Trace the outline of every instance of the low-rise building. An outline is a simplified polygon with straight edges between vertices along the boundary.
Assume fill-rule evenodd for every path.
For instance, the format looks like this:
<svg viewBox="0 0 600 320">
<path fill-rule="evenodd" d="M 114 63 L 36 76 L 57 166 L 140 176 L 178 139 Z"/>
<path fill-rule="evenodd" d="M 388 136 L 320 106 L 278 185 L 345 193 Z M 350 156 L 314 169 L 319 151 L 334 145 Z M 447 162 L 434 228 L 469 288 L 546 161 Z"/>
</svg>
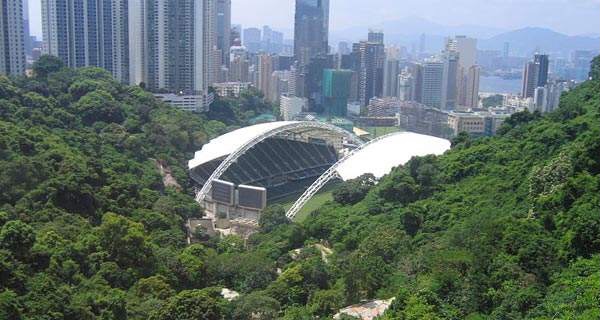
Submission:
<svg viewBox="0 0 600 320">
<path fill-rule="evenodd" d="M 435 108 L 429 107 L 419 103 L 413 102 L 411 103 L 404 103 L 400 109 L 400 127 L 404 130 L 424 134 L 440 137 L 448 137 L 451 133 L 448 127 L 448 112 L 443 111 Z"/>
<path fill-rule="evenodd" d="M 452 130 L 454 135 L 458 135 L 460 132 L 464 132 L 478 136 L 490 136 L 495 135 L 497 131 L 501 126 L 505 119 L 509 117 L 511 114 L 504 113 L 482 112 L 450 112 L 448 115 L 448 127 Z"/>
<path fill-rule="evenodd" d="M 284 121 L 288 121 L 292 120 L 298 115 L 307 109 L 308 102 L 306 98 L 302 98 L 294 96 L 281 96 L 280 101 L 280 113 Z"/>
<path fill-rule="evenodd" d="M 250 82 L 227 82 L 223 83 L 216 83 L 212 85 L 215 90 L 216 94 L 222 97 L 233 97 L 238 98 L 242 92 L 248 90 L 251 84 Z"/>
<path fill-rule="evenodd" d="M 214 95 L 211 93 L 207 95 L 195 94 L 190 94 L 160 93 L 155 93 L 154 97 L 172 106 L 180 109 L 185 111 L 194 112 L 204 112 L 208 111 L 210 106 L 214 100 Z"/>
</svg>

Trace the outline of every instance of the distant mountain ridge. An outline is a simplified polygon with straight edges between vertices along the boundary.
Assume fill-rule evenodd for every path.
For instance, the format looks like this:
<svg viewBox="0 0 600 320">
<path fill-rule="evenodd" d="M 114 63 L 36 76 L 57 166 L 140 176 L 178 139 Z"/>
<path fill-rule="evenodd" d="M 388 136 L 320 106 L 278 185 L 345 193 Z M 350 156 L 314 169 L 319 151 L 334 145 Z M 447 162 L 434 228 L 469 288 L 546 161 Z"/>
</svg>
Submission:
<svg viewBox="0 0 600 320">
<path fill-rule="evenodd" d="M 528 53 L 534 51 L 539 51 L 551 53 L 556 52 L 566 52 L 574 50 L 600 50 L 600 39 L 587 36 L 570 36 L 546 28 L 528 27 L 500 34 L 486 40 L 479 40 L 479 49 L 493 49 L 500 50 L 506 42 L 510 43 L 512 52 L 523 53 Z"/>
<path fill-rule="evenodd" d="M 502 50 L 505 42 L 510 43 L 511 53 L 517 55 L 528 55 L 536 50 L 551 53 L 560 53 L 567 54 L 574 50 L 600 50 L 600 34 L 592 34 L 572 36 L 560 33 L 547 28 L 535 27 L 527 27 L 510 31 L 497 28 L 473 25 L 447 26 L 417 17 L 410 17 L 398 20 L 387 21 L 369 26 L 354 27 L 331 32 L 331 44 L 335 46 L 338 41 L 356 41 L 367 38 L 368 29 L 381 29 L 385 34 L 386 43 L 410 47 L 419 44 L 421 34 L 426 34 L 425 43 L 427 52 L 435 52 L 442 49 L 445 37 L 457 35 L 464 35 L 479 39 L 479 49 L 490 50 Z"/>
</svg>

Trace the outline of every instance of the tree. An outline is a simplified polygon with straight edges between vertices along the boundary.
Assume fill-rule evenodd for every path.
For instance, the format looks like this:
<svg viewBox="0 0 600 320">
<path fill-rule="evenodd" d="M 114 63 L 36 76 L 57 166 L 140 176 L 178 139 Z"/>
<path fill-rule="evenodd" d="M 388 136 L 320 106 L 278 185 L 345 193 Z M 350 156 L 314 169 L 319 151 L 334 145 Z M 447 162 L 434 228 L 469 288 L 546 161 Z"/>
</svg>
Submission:
<svg viewBox="0 0 600 320">
<path fill-rule="evenodd" d="M 0 319 L 11 320 L 17 320 L 22 319 L 21 313 L 20 309 L 21 309 L 20 303 L 18 301 L 17 295 L 13 292 L 9 290 L 6 290 L 0 293 Z"/>
<path fill-rule="evenodd" d="M 589 75 L 592 80 L 596 81 L 600 80 L 600 56 L 597 56 L 592 60 L 591 65 L 590 73 Z"/>
<path fill-rule="evenodd" d="M 143 225 L 132 221 L 122 216 L 111 213 L 106 213 L 102 220 L 102 224 L 98 227 L 97 231 L 101 247 L 109 254 L 108 259 L 116 262 L 122 269 L 135 268 L 139 270 L 151 271 L 154 263 L 151 249 L 146 240 L 144 233 Z"/>
<path fill-rule="evenodd" d="M 22 259 L 26 258 L 35 241 L 35 236 L 33 228 L 19 220 L 13 220 L 6 223 L 0 230 L 0 248 L 6 249 L 12 252 L 17 258 Z"/>
<path fill-rule="evenodd" d="M 280 308 L 280 304 L 277 300 L 265 295 L 260 292 L 255 292 L 242 296 L 233 303 L 233 319 L 240 320 L 254 319 L 269 320 L 273 320 L 278 319 Z"/>
<path fill-rule="evenodd" d="M 124 119 L 124 114 L 122 109 L 114 99 L 108 92 L 101 90 L 97 90 L 86 94 L 75 104 L 76 111 L 81 114 L 82 119 L 85 124 L 89 125 L 100 121 L 108 123 L 122 123 Z"/>
<path fill-rule="evenodd" d="M 189 290 L 183 291 L 168 300 L 162 307 L 151 314 L 149 320 L 196 320 L 200 319 L 207 320 L 221 320 L 225 319 L 226 313 L 226 301 L 218 296 L 215 290 L 207 289 L 203 290 Z"/>
<path fill-rule="evenodd" d="M 503 96 L 501 95 L 496 94 L 488 97 L 483 98 L 482 102 L 484 108 L 495 107 L 497 107 L 502 106 L 503 100 Z"/>
<path fill-rule="evenodd" d="M 354 179 L 350 180 L 343 183 L 337 188 L 333 192 L 333 197 L 335 201 L 341 204 L 346 205 L 351 205 L 355 204 L 364 199 L 364 198 L 372 187 L 373 187 L 378 180 L 371 174 L 366 174 Z"/>
<path fill-rule="evenodd" d="M 289 224 L 290 222 L 286 215 L 285 209 L 281 205 L 276 205 L 267 208 L 261 215 L 259 219 L 259 225 L 262 232 L 271 232 L 279 226 Z"/>
<path fill-rule="evenodd" d="M 52 73 L 57 72 L 64 68 L 64 64 L 62 60 L 55 56 L 49 55 L 42 55 L 33 65 L 32 69 L 33 69 L 35 75 L 39 78 L 45 79 L 48 75 Z"/>
</svg>

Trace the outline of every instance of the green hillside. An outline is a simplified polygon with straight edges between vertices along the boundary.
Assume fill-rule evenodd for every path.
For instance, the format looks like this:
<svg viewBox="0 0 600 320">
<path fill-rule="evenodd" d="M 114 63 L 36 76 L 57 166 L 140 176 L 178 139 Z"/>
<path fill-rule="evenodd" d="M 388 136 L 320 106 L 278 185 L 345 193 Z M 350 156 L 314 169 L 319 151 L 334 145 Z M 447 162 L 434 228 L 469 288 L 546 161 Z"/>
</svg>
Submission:
<svg viewBox="0 0 600 320">
<path fill-rule="evenodd" d="M 374 186 L 367 179 L 348 182 L 332 192 L 332 200 L 298 223 L 287 222 L 281 207 L 269 208 L 260 221 L 261 232 L 244 241 L 235 235 L 186 246 L 183 224 L 186 218 L 203 214 L 192 198 L 184 164 L 208 139 L 227 130 L 226 125 L 241 125 L 256 110 L 268 108 L 257 98 L 245 97 L 243 101 L 218 101 L 218 109 L 205 117 L 194 116 L 163 106 L 140 88 L 119 85 L 103 70 L 88 68 L 76 70 L 64 68 L 54 59 L 44 57 L 36 64 L 34 78 L 0 78 L 0 319 L 287 319 L 329 319 L 339 308 L 367 299 L 397 297 L 384 319 L 600 319 L 600 68 L 600 59 L 595 58 L 591 79 L 563 97 L 558 111 L 547 115 L 520 113 L 510 118 L 497 137 L 472 139 L 463 134 L 454 141 L 452 150 L 443 156 L 416 158 L 391 173 Z M 157 164 L 169 167 L 180 186 L 165 186 Z M 229 303 L 219 295 L 223 286 L 241 293 L 240 298 Z"/>
</svg>

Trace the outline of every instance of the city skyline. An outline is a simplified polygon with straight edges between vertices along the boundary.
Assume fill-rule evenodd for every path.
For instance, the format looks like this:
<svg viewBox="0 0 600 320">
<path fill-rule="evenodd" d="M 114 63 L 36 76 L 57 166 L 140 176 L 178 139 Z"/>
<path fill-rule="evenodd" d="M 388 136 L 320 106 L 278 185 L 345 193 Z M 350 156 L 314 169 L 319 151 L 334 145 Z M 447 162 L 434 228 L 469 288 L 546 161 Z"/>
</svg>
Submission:
<svg viewBox="0 0 600 320">
<path fill-rule="evenodd" d="M 568 1 L 568 7 L 565 0 L 549 0 L 542 3 L 536 0 L 512 1 L 488 1 L 484 3 L 474 0 L 458 0 L 448 4 L 434 0 L 406 2 L 399 4 L 393 0 L 373 0 L 366 3 L 359 0 L 331 0 L 331 14 L 330 31 L 335 32 L 357 27 L 374 27 L 386 21 L 418 18 L 448 26 L 473 25 L 497 29 L 501 31 L 512 30 L 525 27 L 545 27 L 568 35 L 599 34 L 600 22 L 597 18 L 597 13 L 600 9 L 600 0 L 586 0 Z M 267 25 L 284 31 L 287 38 L 292 38 L 294 21 L 294 0 L 232 0 L 232 22 L 241 24 L 245 27 Z M 32 34 L 42 40 L 40 1 L 29 0 L 29 8 Z M 260 13 L 266 10 L 277 13 L 276 15 L 248 14 L 250 12 Z M 556 19 L 556 12 L 560 12 L 561 19 Z M 432 12 L 431 8 L 434 4 L 438 10 Z M 383 30 L 390 33 L 395 30 Z"/>
</svg>

